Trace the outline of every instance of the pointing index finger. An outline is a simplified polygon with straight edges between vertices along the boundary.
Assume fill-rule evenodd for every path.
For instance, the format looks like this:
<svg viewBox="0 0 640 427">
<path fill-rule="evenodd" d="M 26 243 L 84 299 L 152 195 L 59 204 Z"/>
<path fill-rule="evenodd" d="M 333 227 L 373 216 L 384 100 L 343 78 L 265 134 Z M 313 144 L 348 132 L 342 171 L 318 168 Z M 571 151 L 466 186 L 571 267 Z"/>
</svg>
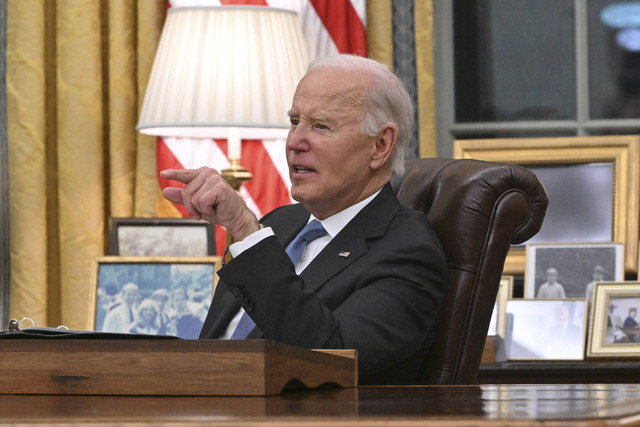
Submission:
<svg viewBox="0 0 640 427">
<path fill-rule="evenodd" d="M 160 177 L 170 180 L 174 180 L 186 184 L 190 182 L 197 174 L 195 170 L 189 169 L 180 169 L 182 170 L 174 169 L 168 169 L 160 171 Z"/>
</svg>

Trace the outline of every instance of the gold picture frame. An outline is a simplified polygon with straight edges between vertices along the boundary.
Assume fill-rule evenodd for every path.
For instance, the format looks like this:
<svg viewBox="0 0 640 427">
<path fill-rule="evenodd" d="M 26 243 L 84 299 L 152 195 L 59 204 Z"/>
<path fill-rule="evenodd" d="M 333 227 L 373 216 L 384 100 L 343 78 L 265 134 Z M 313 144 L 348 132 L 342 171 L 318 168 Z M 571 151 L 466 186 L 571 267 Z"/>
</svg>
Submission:
<svg viewBox="0 0 640 427">
<path fill-rule="evenodd" d="M 514 276 L 510 275 L 506 275 L 501 277 L 499 288 L 497 295 L 491 322 L 488 334 L 490 336 L 497 335 L 504 339 L 506 336 L 506 300 L 513 298 Z"/>
<path fill-rule="evenodd" d="M 187 312 L 182 304 L 179 311 L 171 305 L 184 298 L 181 302 L 189 306 L 189 311 L 203 322 L 218 281 L 217 271 L 222 265 L 222 256 L 185 257 L 103 256 L 94 258 L 91 270 L 91 288 L 89 313 L 87 321 L 87 330 L 127 333 L 136 331 L 131 329 L 132 323 L 136 319 L 136 310 L 147 304 L 146 300 L 155 303 L 157 320 L 153 322 L 160 324 L 160 313 L 167 313 L 167 320 L 178 311 Z M 159 330 L 144 333 L 160 335 L 176 335 L 182 338 L 196 338 L 195 333 L 181 334 L 166 327 L 161 330 L 160 326 L 151 329 Z M 123 315 L 116 319 L 115 308 L 119 311 L 127 312 L 127 316 Z M 191 325 L 198 323 L 194 319 Z M 134 289 L 128 293 L 127 288 Z M 180 298 L 176 293 L 183 294 Z M 181 325 L 187 325 L 185 320 Z M 184 292 L 177 292 L 178 288 Z"/>
<path fill-rule="evenodd" d="M 626 273 L 636 273 L 638 268 L 638 236 L 640 169 L 640 136 L 635 135 L 535 138 L 474 139 L 454 141 L 454 157 L 508 163 L 534 167 L 559 167 L 577 165 L 587 165 L 600 162 L 612 164 L 612 189 L 609 195 L 592 194 L 592 202 L 597 206 L 598 201 L 610 203 L 612 208 L 610 230 L 611 234 L 609 242 L 620 242 L 624 244 L 625 259 L 624 264 Z M 524 274 L 526 259 L 524 247 L 512 247 L 508 254 L 504 270 L 504 274 Z M 554 200 L 550 200 L 549 210 L 553 209 Z"/>
<path fill-rule="evenodd" d="M 594 301 L 591 311 L 591 319 L 588 336 L 587 358 L 640 358 L 640 326 L 628 326 L 627 319 L 621 320 L 626 316 L 631 317 L 632 310 L 637 317 L 640 308 L 640 282 L 620 282 L 616 283 L 595 283 Z M 636 324 L 640 322 L 635 320 Z"/>
</svg>

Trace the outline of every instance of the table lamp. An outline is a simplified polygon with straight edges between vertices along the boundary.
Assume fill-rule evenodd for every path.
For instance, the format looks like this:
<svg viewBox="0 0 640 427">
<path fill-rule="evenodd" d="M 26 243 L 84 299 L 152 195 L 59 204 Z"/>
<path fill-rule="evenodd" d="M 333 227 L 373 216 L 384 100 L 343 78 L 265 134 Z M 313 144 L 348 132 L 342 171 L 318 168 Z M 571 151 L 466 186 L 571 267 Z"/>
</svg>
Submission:
<svg viewBox="0 0 640 427">
<path fill-rule="evenodd" d="M 251 174 L 240 165 L 242 139 L 260 139 L 285 138 L 290 125 L 287 114 L 297 84 L 305 72 L 308 63 L 307 50 L 297 14 L 293 11 L 263 6 L 220 6 L 216 7 L 174 7 L 168 10 L 144 99 L 137 128 L 141 133 L 166 137 L 213 138 L 227 139 L 230 168 L 222 171 L 222 175 L 237 191 L 243 181 L 251 178 Z"/>
</svg>

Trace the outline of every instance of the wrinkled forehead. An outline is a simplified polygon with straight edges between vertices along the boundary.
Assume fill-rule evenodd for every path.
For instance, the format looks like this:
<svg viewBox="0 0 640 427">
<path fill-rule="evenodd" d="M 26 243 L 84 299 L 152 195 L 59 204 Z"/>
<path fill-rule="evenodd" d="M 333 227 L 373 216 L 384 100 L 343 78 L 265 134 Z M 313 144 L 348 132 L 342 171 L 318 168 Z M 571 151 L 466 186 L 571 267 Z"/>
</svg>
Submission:
<svg viewBox="0 0 640 427">
<path fill-rule="evenodd" d="M 312 71 L 306 74 L 300 82 L 294 95 L 292 107 L 292 111 L 297 114 L 305 114 L 313 112 L 326 112 L 345 113 L 361 109 L 367 94 L 369 85 L 366 77 L 356 72 L 330 69 Z"/>
</svg>

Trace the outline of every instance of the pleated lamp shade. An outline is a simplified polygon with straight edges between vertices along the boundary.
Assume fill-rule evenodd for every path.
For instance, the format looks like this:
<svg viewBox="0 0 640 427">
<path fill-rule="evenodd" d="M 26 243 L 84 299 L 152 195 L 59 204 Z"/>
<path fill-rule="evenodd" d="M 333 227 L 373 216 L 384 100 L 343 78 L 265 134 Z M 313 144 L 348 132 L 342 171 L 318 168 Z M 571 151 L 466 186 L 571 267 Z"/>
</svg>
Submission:
<svg viewBox="0 0 640 427">
<path fill-rule="evenodd" d="M 152 69 L 137 128 L 141 133 L 168 137 L 213 138 L 228 138 L 230 130 L 242 139 L 285 138 L 290 124 L 287 115 L 296 86 L 306 70 L 308 63 L 307 52 L 298 17 L 294 12 L 270 7 L 250 6 L 224 6 L 220 7 L 176 7 L 169 9 Z"/>
</svg>

